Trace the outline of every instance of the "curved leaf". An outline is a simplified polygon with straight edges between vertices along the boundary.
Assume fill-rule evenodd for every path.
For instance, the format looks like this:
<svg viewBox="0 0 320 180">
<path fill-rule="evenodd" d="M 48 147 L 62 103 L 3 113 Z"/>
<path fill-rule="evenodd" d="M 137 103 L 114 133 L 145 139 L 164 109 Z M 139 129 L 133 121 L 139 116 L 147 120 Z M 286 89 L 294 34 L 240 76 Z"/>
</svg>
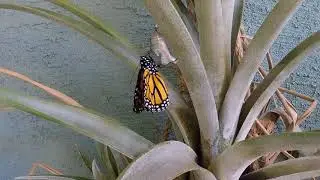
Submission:
<svg viewBox="0 0 320 180">
<path fill-rule="evenodd" d="M 35 98 L 15 94 L 3 89 L 0 89 L 0 104 L 7 104 L 18 109 L 61 124 L 74 130 L 95 140 L 111 147 L 117 150 L 130 158 L 134 158 L 147 151 L 154 145 L 151 142 L 119 123 L 114 119 L 101 116 L 96 113 L 83 108 L 79 108 L 62 104 L 42 100 Z"/>
<path fill-rule="evenodd" d="M 255 74 L 263 59 L 272 44 L 278 36 L 285 25 L 297 8 L 304 0 L 280 0 L 265 20 L 257 32 L 244 55 L 242 62 L 239 65 L 230 84 L 229 88 L 226 95 L 220 113 L 220 118 L 222 135 L 225 142 L 223 142 L 224 146 L 229 146 L 234 138 L 241 109 L 245 96 L 253 79 Z"/>
<path fill-rule="evenodd" d="M 217 157 L 212 163 L 209 169 L 213 172 L 218 179 L 226 180 L 233 179 L 239 179 L 239 178 L 243 172 L 250 164 L 261 156 L 265 155 L 266 153 L 283 151 L 288 150 L 298 150 L 312 148 L 320 148 L 320 131 L 316 132 L 284 133 L 280 135 L 274 135 L 262 136 L 255 138 L 250 139 L 236 143 L 228 148 Z"/>
<path fill-rule="evenodd" d="M 282 176 L 275 178 L 271 179 L 274 180 L 289 180 L 287 179 L 294 180 L 302 180 L 317 179 L 314 177 L 319 177 L 320 175 L 320 170 L 317 170 L 313 171 L 307 171 L 299 173 L 293 174 L 286 176 Z"/>
<path fill-rule="evenodd" d="M 124 58 L 130 61 L 125 61 L 130 64 L 134 67 L 136 67 L 137 60 L 139 56 L 131 49 L 124 44 L 108 35 L 102 31 L 95 28 L 82 21 L 73 18 L 69 16 L 63 15 L 46 9 L 27 6 L 12 4 L 8 4 L 0 3 L 0 9 L 10 9 L 24 12 L 36 15 L 47 19 L 57 21 L 55 22 L 61 23 L 79 32 L 87 37 L 92 40 L 96 42 L 106 49 L 110 50 L 117 55 Z"/>
<path fill-rule="evenodd" d="M 114 169 L 113 161 L 112 160 L 114 159 L 111 159 L 109 153 L 108 154 L 108 149 L 109 147 L 101 143 L 97 142 L 96 144 L 96 148 L 99 156 L 98 157 L 100 158 L 96 158 L 95 161 L 95 162 L 97 165 L 96 169 L 98 170 L 98 174 L 102 174 L 102 176 L 104 172 L 107 180 L 108 179 L 112 180 L 116 179 L 117 175 L 118 175 L 116 171 L 118 170 L 116 169 Z M 103 173 L 101 173 L 99 172 L 100 170 L 104 170 Z"/>
<path fill-rule="evenodd" d="M 66 25 L 81 33 L 99 44 L 106 49 L 110 49 L 118 55 L 127 59 L 132 68 L 136 68 L 137 62 L 139 57 L 132 49 L 128 48 L 122 44 L 109 37 L 104 33 L 100 31 L 95 29 L 87 24 L 81 21 L 76 20 L 68 16 L 63 15 L 52 11 L 40 8 L 37 8 L 12 4 L 4 4 L 0 3 L 0 9 L 9 9 L 16 10 L 40 16 L 48 19 L 53 20 Z M 190 109 L 183 101 L 181 97 L 178 93 L 175 93 L 173 89 L 169 85 L 170 97 L 173 103 L 172 103 L 170 108 L 168 112 L 173 116 L 175 121 L 179 126 L 181 132 L 186 135 L 184 141 L 193 145 L 192 147 L 196 149 L 195 143 L 197 145 L 198 138 L 197 127 L 198 125 L 196 121 L 190 122 L 190 116 L 188 119 L 184 118 L 184 111 L 188 111 L 191 115 Z M 178 105 L 178 107 L 173 107 L 174 104 Z"/>
<path fill-rule="evenodd" d="M 174 129 L 176 125 L 178 128 L 176 129 L 180 130 L 181 136 L 183 137 L 183 141 L 188 145 L 194 149 L 194 151 L 199 152 L 199 148 L 200 139 L 199 135 L 200 133 L 199 126 L 197 122 L 197 118 L 194 112 L 184 103 L 186 102 L 180 102 L 182 103 L 173 102 L 179 104 L 179 106 L 175 107 L 171 107 L 167 110 L 169 118 L 171 118 L 174 122 Z M 177 100 L 177 98 L 173 98 L 172 94 L 171 92 L 171 96 L 170 96 L 172 100 Z M 178 135 L 179 138 L 179 134 L 175 134 Z"/>
<path fill-rule="evenodd" d="M 81 158 L 84 164 L 91 173 L 92 171 L 92 165 L 91 161 L 92 162 L 86 154 L 82 152 L 81 151 L 77 145 L 77 151 Z"/>
<path fill-rule="evenodd" d="M 170 98 L 173 103 L 171 105 L 167 112 L 169 116 L 173 122 L 174 127 L 177 138 L 183 139 L 185 143 L 194 149 L 194 151 L 199 152 L 199 143 L 200 139 L 199 134 L 199 127 L 196 115 L 193 109 L 190 108 L 180 96 L 182 95 L 170 89 L 171 87 L 169 86 Z M 188 15 L 188 12 L 184 5 L 180 0 L 175 0 L 177 1 L 172 1 L 173 5 L 175 6 L 178 13 L 181 17 L 186 26 L 189 31 L 192 38 L 195 42 L 195 44 L 199 45 L 199 42 L 197 41 L 198 37 L 197 31 L 192 21 Z M 176 131 L 179 130 L 180 132 Z"/>
<path fill-rule="evenodd" d="M 316 48 L 320 47 L 320 31 L 312 35 L 305 40 L 295 48 L 287 54 L 287 56 L 275 66 L 265 78 L 252 93 L 243 106 L 240 117 L 239 125 L 243 125 L 242 126 L 238 134 L 237 133 L 236 141 L 244 140 L 251 128 L 254 122 L 264 106 L 270 98 L 285 80 L 295 69 L 304 58 Z"/>
<path fill-rule="evenodd" d="M 92 173 L 95 180 L 114 180 L 115 178 L 111 176 L 107 176 L 110 174 L 107 175 L 103 172 L 101 171 L 101 167 L 100 167 L 95 159 L 92 162 Z"/>
<path fill-rule="evenodd" d="M 222 11 L 227 9 L 222 9 L 222 4 L 221 0 L 195 0 L 195 7 L 198 26 L 199 35 L 200 39 L 200 46 L 201 58 L 206 70 L 207 75 L 212 89 L 213 91 L 218 111 L 221 105 L 227 89 L 228 81 L 227 77 L 231 74 L 231 60 L 230 56 L 231 42 L 231 25 L 233 10 L 230 15 L 231 19 L 227 17 L 223 17 Z M 227 30 L 225 25 L 229 24 L 228 21 L 230 21 L 230 26 Z M 231 2 L 230 0 L 222 2 Z M 234 7 L 229 7 L 232 9 Z"/>
<path fill-rule="evenodd" d="M 250 173 L 243 176 L 241 176 L 240 180 L 252 180 L 260 179 L 281 178 L 286 178 L 292 180 L 299 178 L 299 179 L 309 178 L 313 176 L 319 176 L 320 172 L 320 157 L 315 156 L 313 157 L 304 157 L 296 159 L 291 159 L 270 165 L 266 167 Z M 311 173 L 311 176 L 306 177 L 301 173 L 305 173 L 309 174 L 310 172 L 311 171 L 318 171 L 318 173 L 316 174 Z"/>
<path fill-rule="evenodd" d="M 176 64 L 177 64 L 185 81 L 193 103 L 196 114 L 197 115 L 202 139 L 202 152 L 204 164 L 208 164 L 209 162 L 217 152 L 213 148 L 213 144 L 216 142 L 219 129 L 218 117 L 213 93 L 203 64 L 200 57 L 198 44 L 180 16 L 174 2 L 170 0 L 145 0 L 145 3 L 159 27 L 159 31 L 165 38 L 171 48 L 174 55 L 178 60 Z"/>
<path fill-rule="evenodd" d="M 137 159 L 126 169 L 119 175 L 118 180 L 137 179 L 157 179 L 162 180 L 169 179 L 173 179 L 184 173 L 191 171 L 196 171 L 194 174 L 204 180 L 215 180 L 214 174 L 205 169 L 200 167 L 196 162 L 197 157 L 193 150 L 188 146 L 183 143 L 176 141 L 168 141 L 157 145 L 149 151 Z"/>
<path fill-rule="evenodd" d="M 240 29 L 242 18 L 243 10 L 244 0 L 234 0 L 234 8 L 232 24 L 231 39 L 231 55 L 232 61 L 231 59 L 232 67 L 235 62 L 233 61 L 236 59 L 234 59 L 236 43 Z"/>
<path fill-rule="evenodd" d="M 80 18 L 86 22 L 90 24 L 96 28 L 99 29 L 109 35 L 119 40 L 123 43 L 127 44 L 128 40 L 127 40 L 119 35 L 119 33 L 114 30 L 110 27 L 108 25 L 108 27 L 100 20 L 96 17 L 88 13 L 86 10 L 82 9 L 68 0 L 47 0 L 54 4 L 67 10 Z"/>
<path fill-rule="evenodd" d="M 60 175 L 62 176 L 58 175 L 50 175 L 46 176 L 24 176 L 16 177 L 15 180 L 94 180 L 92 179 L 91 179 L 83 177 L 70 176 Z"/>
<path fill-rule="evenodd" d="M 51 88 L 40 83 L 35 81 L 28 77 L 19 73 L 15 72 L 5 68 L 0 67 L 0 73 L 3 73 L 16 78 L 20 79 L 33 85 L 45 91 L 49 94 L 55 97 L 61 101 L 67 104 L 79 107 L 82 107 L 79 103 L 70 97 L 57 90 Z"/>
<path fill-rule="evenodd" d="M 117 176 L 128 166 L 130 162 L 129 161 L 125 156 L 118 152 L 110 148 L 109 147 L 110 153 L 111 151 L 110 156 L 112 155 L 113 159 L 114 159 L 113 166 L 116 170 L 117 174 Z"/>
</svg>

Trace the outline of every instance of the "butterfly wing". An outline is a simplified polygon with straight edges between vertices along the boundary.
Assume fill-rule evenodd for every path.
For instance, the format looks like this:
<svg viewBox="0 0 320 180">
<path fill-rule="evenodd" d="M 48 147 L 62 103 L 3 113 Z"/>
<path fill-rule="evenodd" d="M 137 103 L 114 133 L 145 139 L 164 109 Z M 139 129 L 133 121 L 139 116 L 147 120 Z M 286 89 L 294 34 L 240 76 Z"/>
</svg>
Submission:
<svg viewBox="0 0 320 180">
<path fill-rule="evenodd" d="M 166 86 L 162 78 L 158 72 L 157 67 L 153 61 L 152 57 L 146 56 L 141 56 L 140 62 L 141 68 L 139 71 L 135 90 L 133 111 L 137 113 L 141 112 L 145 109 L 152 112 L 159 112 L 165 110 L 169 104 L 168 91 Z"/>
<path fill-rule="evenodd" d="M 145 107 L 147 111 L 155 112 L 159 112 L 165 110 L 169 104 L 168 91 L 166 86 L 162 78 L 158 72 L 154 73 L 145 73 L 144 75 L 145 79 L 146 87 L 144 98 L 145 102 Z"/>
<path fill-rule="evenodd" d="M 133 111 L 137 113 L 139 113 L 143 111 L 145 107 L 144 96 L 145 91 L 145 87 L 144 72 L 145 72 L 144 69 L 140 69 L 138 75 L 137 81 L 135 89 L 134 100 L 134 104 Z"/>
</svg>

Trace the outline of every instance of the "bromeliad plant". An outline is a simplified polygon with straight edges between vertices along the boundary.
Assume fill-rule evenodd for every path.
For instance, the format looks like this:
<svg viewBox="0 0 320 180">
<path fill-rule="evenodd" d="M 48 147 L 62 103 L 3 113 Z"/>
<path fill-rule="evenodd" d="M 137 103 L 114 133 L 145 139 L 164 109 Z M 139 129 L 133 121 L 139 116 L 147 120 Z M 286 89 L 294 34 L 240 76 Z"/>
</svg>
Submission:
<svg viewBox="0 0 320 180">
<path fill-rule="evenodd" d="M 159 31 L 166 40 L 174 55 L 177 59 L 177 65 L 186 86 L 184 93 L 189 95 L 190 99 L 183 98 L 173 87 L 169 85 L 171 104 L 166 112 L 175 128 L 175 133 L 179 141 L 167 141 L 156 145 L 109 117 L 101 115 L 80 106 L 79 104 L 58 92 L 24 77 L 2 69 L 2 71 L 32 83 L 64 101 L 67 105 L 42 100 L 13 93 L 5 89 L 0 89 L 0 104 L 16 108 L 64 125 L 99 142 L 104 155 L 102 161 L 109 170 L 108 174 L 103 173 L 96 160 L 88 164 L 92 171 L 95 179 L 162 179 L 187 178 L 212 180 L 217 179 L 264 179 L 281 177 L 302 178 L 318 176 L 320 172 L 320 158 L 315 156 L 297 158 L 276 163 L 243 175 L 244 170 L 258 158 L 268 153 L 292 150 L 317 149 L 320 145 L 320 132 L 316 131 L 308 132 L 294 132 L 277 135 L 260 136 L 256 138 L 246 139 L 255 121 L 259 118 L 267 103 L 284 81 L 303 59 L 307 55 L 320 45 L 320 32 L 316 32 L 306 39 L 293 49 L 274 67 L 268 73 L 264 72 L 264 79 L 251 92 L 250 85 L 262 61 L 273 43 L 287 22 L 304 0 L 280 0 L 267 17 L 247 47 L 242 58 L 235 55 L 242 14 L 243 0 L 213 0 L 209 1 L 201 0 L 189 0 L 187 7 L 179 0 L 145 0 L 145 4 L 155 21 L 159 26 Z M 127 41 L 115 31 L 88 13 L 67 0 L 50 0 L 48 1 L 67 10 L 80 18 L 78 19 L 46 9 L 22 5 L 0 3 L 0 9 L 11 9 L 30 13 L 62 23 L 85 35 L 102 46 L 118 55 L 135 69 L 139 57 L 136 50 L 128 45 Z M 19 177 L 29 179 L 33 177 Z"/>
</svg>

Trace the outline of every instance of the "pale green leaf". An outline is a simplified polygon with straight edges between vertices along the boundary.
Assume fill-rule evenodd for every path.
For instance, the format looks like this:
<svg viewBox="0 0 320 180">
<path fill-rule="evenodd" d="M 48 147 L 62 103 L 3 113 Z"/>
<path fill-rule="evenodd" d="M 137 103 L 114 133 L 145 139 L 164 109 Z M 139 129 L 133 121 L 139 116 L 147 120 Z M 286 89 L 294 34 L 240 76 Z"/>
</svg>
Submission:
<svg viewBox="0 0 320 180">
<path fill-rule="evenodd" d="M 57 21 L 55 22 L 61 23 L 77 31 L 86 36 L 90 39 L 96 42 L 106 49 L 110 50 L 117 55 L 125 59 L 127 63 L 131 64 L 133 68 L 136 67 L 137 60 L 139 56 L 132 49 L 128 47 L 124 44 L 108 35 L 102 31 L 95 28 L 82 21 L 77 20 L 69 16 L 63 15 L 46 9 L 20 5 L 12 4 L 4 4 L 0 3 L 0 9 L 10 9 L 29 13 L 52 20 Z"/>
<path fill-rule="evenodd" d="M 183 143 L 176 141 L 169 141 L 157 145 L 148 152 L 144 154 L 137 159 L 126 169 L 123 172 L 118 178 L 118 180 L 137 179 L 157 179 L 162 180 L 169 179 L 173 179 L 184 173 L 191 171 L 195 171 L 195 175 L 200 179 L 207 180 L 216 180 L 213 174 L 207 170 L 199 166 L 196 162 L 197 157 L 193 150 L 188 146 Z"/>
<path fill-rule="evenodd" d="M 90 14 L 90 13 L 74 4 L 68 0 L 47 0 L 50 2 L 54 4 L 67 10 L 80 18 L 89 24 L 90 24 L 94 27 L 119 40 L 123 43 L 127 44 L 128 40 L 119 35 L 119 33 L 114 30 L 111 26 L 107 26 L 98 18 Z"/>
<path fill-rule="evenodd" d="M 170 91 L 170 96 L 171 102 L 173 102 L 167 112 L 170 119 L 173 120 L 173 126 L 175 133 L 177 139 L 182 140 L 190 146 L 197 152 L 199 151 L 199 127 L 196 116 L 194 110 L 189 107 L 182 98 L 180 94 L 174 91 Z M 171 3 L 175 6 L 178 13 L 181 17 L 187 28 L 195 44 L 199 47 L 198 36 L 197 30 L 191 20 L 189 19 L 187 10 L 183 4 L 180 0 L 176 0 Z M 170 90 L 170 85 L 169 88 Z"/>
<path fill-rule="evenodd" d="M 230 15 L 231 19 L 223 17 L 222 10 L 221 0 L 198 0 L 193 2 L 195 2 L 195 6 L 200 42 L 200 48 L 201 58 L 206 70 L 207 75 L 213 92 L 217 108 L 219 110 L 226 92 L 228 81 L 227 77 L 231 72 L 231 58 L 230 53 L 231 45 L 231 30 L 232 14 Z M 226 29 L 227 20 L 230 21 L 230 25 L 229 29 Z M 230 0 L 222 2 L 231 2 Z M 234 7 L 227 7 L 232 9 Z"/>
<path fill-rule="evenodd" d="M 105 149 L 105 154 L 108 155 L 109 162 L 112 169 L 112 170 L 114 177 L 117 177 L 119 173 L 118 169 L 117 162 L 112 152 L 110 147 L 106 146 Z M 113 151 L 116 152 L 118 151 Z"/>
<path fill-rule="evenodd" d="M 297 133 L 284 133 L 280 135 L 275 135 L 261 136 L 257 138 L 254 138 L 239 142 L 226 149 L 213 161 L 209 169 L 214 173 L 217 178 L 223 180 L 235 179 L 239 179 L 244 170 L 254 161 L 267 153 L 291 150 L 296 150 L 316 148 L 320 148 L 320 132 L 301 132 Z"/>
<path fill-rule="evenodd" d="M 92 163 L 91 162 L 93 161 L 89 160 L 89 157 L 82 152 L 80 150 L 78 146 L 77 149 L 77 150 L 84 164 L 87 168 L 88 169 L 92 172 L 92 165 L 91 167 Z"/>
<path fill-rule="evenodd" d="M 0 8 L 16 10 L 29 13 L 43 17 L 48 19 L 53 20 L 66 25 L 81 33 L 104 47 L 104 48 L 109 49 L 127 60 L 131 66 L 131 67 L 136 68 L 138 58 L 140 57 L 131 49 L 124 46 L 112 38 L 108 37 L 106 34 L 99 30 L 97 30 L 90 26 L 86 23 L 74 19 L 68 16 L 56 13 L 52 11 L 40 8 L 36 8 L 27 6 L 23 6 L 14 4 L 4 4 L 0 3 Z M 198 143 L 198 125 L 195 119 L 191 120 L 191 117 L 195 117 L 195 115 L 189 116 L 185 119 L 184 112 L 193 113 L 190 109 L 184 102 L 179 94 L 177 93 L 169 86 L 170 98 L 172 102 L 168 111 L 175 119 L 176 123 L 179 124 L 180 131 L 184 134 L 185 142 L 191 145 L 195 148 Z"/>
<path fill-rule="evenodd" d="M 320 175 L 320 170 L 317 170 L 313 171 L 307 171 L 299 173 L 293 174 L 287 176 L 283 176 L 275 178 L 269 179 L 272 180 L 289 180 L 287 179 L 292 180 L 309 180 L 313 179 L 311 180 L 317 179 Z"/>
<path fill-rule="evenodd" d="M 229 46 L 230 47 L 226 46 L 226 48 L 229 52 L 230 51 L 231 45 L 231 35 L 234 23 L 234 17 L 239 18 L 235 16 L 235 14 L 238 9 L 238 7 L 236 6 L 238 2 L 237 1 L 239 0 L 222 0 L 221 2 L 222 12 L 222 16 L 221 18 L 224 25 L 225 33 L 225 40 Z"/>
<path fill-rule="evenodd" d="M 177 136 L 181 140 L 180 134 L 181 134 L 183 141 L 187 144 L 195 150 L 193 151 L 199 152 L 200 137 L 200 133 L 199 126 L 197 122 L 197 118 L 193 110 L 188 107 L 185 103 L 186 102 L 182 102 L 180 103 L 176 103 L 180 105 L 179 106 L 172 108 L 172 106 L 167 110 L 169 118 L 174 121 L 173 127 Z M 174 100 L 171 93 L 170 96 L 172 101 L 177 99 L 176 97 Z"/>
<path fill-rule="evenodd" d="M 101 171 L 101 167 L 98 164 L 95 158 L 92 162 L 92 170 L 93 176 L 95 180 L 108 180 L 110 178 L 110 180 L 112 180 L 115 178 L 111 178 L 107 176 L 107 174 L 105 174 L 105 173 Z"/>
<path fill-rule="evenodd" d="M 131 158 L 134 158 L 147 151 L 154 145 L 151 142 L 119 123 L 118 121 L 109 117 L 104 117 L 92 111 L 83 108 L 79 108 L 62 104 L 46 101 L 13 93 L 4 89 L 0 89 L 0 104 L 7 104 L 18 109 L 61 124 L 74 130 L 95 140 L 111 147 Z"/>
<path fill-rule="evenodd" d="M 308 55 L 315 49 L 320 47 L 320 32 L 317 32 L 305 40 L 295 48 L 286 55 L 270 72 L 265 78 L 252 93 L 243 106 L 241 113 L 240 118 L 239 124 L 241 128 L 238 134 L 237 133 L 236 141 L 240 141 L 245 139 L 251 128 L 254 122 L 264 106 L 275 92 L 285 80 L 296 68 L 301 62 Z"/>
<path fill-rule="evenodd" d="M 110 148 L 110 150 L 115 161 L 115 165 L 117 170 L 117 175 L 119 175 L 130 163 L 129 159 L 117 151 Z"/>
<path fill-rule="evenodd" d="M 234 61 L 235 51 L 236 43 L 241 24 L 243 11 L 244 0 L 234 0 L 234 8 L 232 24 L 231 41 L 231 55 L 232 61 L 231 59 L 232 67 L 235 62 Z"/>
<path fill-rule="evenodd" d="M 166 129 L 169 124 L 170 123 L 172 131 L 173 131 L 175 138 L 175 140 L 179 141 L 184 142 L 184 139 L 182 134 L 181 131 L 180 131 L 178 126 L 174 119 L 174 117 L 170 116 L 172 115 L 168 113 L 168 117 L 169 119 L 167 120 L 165 125 L 166 127 Z M 185 142 L 187 144 L 195 150 L 189 143 Z M 168 122 L 169 121 L 171 122 Z"/>
<path fill-rule="evenodd" d="M 109 172 L 112 177 L 110 178 L 114 179 L 118 176 L 121 171 L 127 167 L 130 162 L 128 158 L 122 154 L 117 151 L 110 148 L 101 143 L 97 142 L 96 145 L 97 151 L 99 156 L 97 157 L 100 157 L 95 160 L 99 162 L 107 172 Z"/>
<path fill-rule="evenodd" d="M 250 43 L 248 48 L 244 55 L 242 62 L 239 65 L 237 69 L 231 82 L 223 103 L 220 113 L 220 119 L 222 137 L 225 142 L 223 142 L 223 146 L 228 147 L 226 146 L 230 145 L 234 137 L 242 105 L 246 94 L 257 70 L 266 54 L 275 40 L 278 36 L 284 27 L 287 22 L 294 13 L 299 5 L 304 1 L 302 0 L 280 0 L 265 20 Z"/>
<path fill-rule="evenodd" d="M 197 31 L 197 28 L 194 23 L 189 11 L 188 10 L 181 0 L 174 0 L 172 2 L 184 23 L 190 34 L 191 35 L 194 42 L 198 47 L 200 47 L 199 40 L 199 35 Z"/>
<path fill-rule="evenodd" d="M 94 180 L 92 179 L 91 179 L 83 177 L 70 176 L 66 176 L 62 175 L 63 176 L 55 175 L 49 175 L 47 176 L 25 176 L 15 177 L 15 180 Z"/>
<path fill-rule="evenodd" d="M 97 145 L 97 150 L 99 155 L 99 159 L 96 159 L 96 163 L 100 165 L 101 165 L 99 169 L 103 168 L 104 171 L 105 169 L 106 178 L 112 180 L 112 179 L 116 179 L 117 175 L 117 174 L 114 169 L 109 155 L 108 153 L 107 146 L 103 144 L 98 142 Z"/>
<path fill-rule="evenodd" d="M 169 0 L 159 0 L 155 1 L 151 0 L 145 0 L 145 3 L 150 12 L 159 26 L 159 30 L 166 40 L 171 48 L 174 55 L 177 59 L 177 64 L 185 81 L 193 103 L 196 114 L 197 115 L 202 139 L 203 159 L 205 163 L 203 164 L 208 164 L 210 159 L 215 155 L 212 144 L 217 140 L 217 136 L 219 129 L 218 117 L 214 98 L 206 72 L 199 53 L 199 48 L 195 42 L 192 35 L 179 15 L 179 13 L 174 4 Z"/>
<path fill-rule="evenodd" d="M 247 180 L 266 179 L 272 179 L 270 178 L 280 179 L 300 180 L 301 179 L 314 177 L 320 175 L 320 157 L 316 156 L 311 156 L 313 157 L 304 157 L 296 159 L 291 159 L 277 163 L 273 164 L 258 170 L 245 175 L 240 178 L 240 180 Z M 311 170 L 313 172 L 310 174 Z M 309 175 L 306 177 L 307 173 Z M 315 175 L 314 173 L 315 171 L 316 173 Z"/>
</svg>

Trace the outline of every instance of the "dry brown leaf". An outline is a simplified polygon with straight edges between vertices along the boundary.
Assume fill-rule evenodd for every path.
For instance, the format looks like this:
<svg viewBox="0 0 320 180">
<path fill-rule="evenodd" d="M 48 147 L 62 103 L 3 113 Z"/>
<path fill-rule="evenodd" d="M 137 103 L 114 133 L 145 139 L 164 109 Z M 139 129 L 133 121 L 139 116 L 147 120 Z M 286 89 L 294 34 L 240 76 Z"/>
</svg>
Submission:
<svg viewBox="0 0 320 180">
<path fill-rule="evenodd" d="M 0 105 L 0 111 L 10 111 L 14 110 L 14 108 L 1 104 Z"/>
<path fill-rule="evenodd" d="M 45 91 L 49 94 L 53 96 L 63 102 L 69 105 L 77 106 L 78 107 L 83 107 L 79 103 L 70 97 L 57 90 L 51 88 L 40 83 L 35 81 L 28 77 L 19 73 L 15 72 L 5 68 L 0 67 L 0 73 L 3 73 L 16 78 L 20 79 L 33 85 Z"/>
<path fill-rule="evenodd" d="M 301 124 L 306 118 L 310 116 L 310 115 L 316 107 L 317 103 L 318 102 L 314 99 L 308 96 L 301 94 L 300 94 L 295 91 L 286 89 L 287 88 L 279 88 L 279 91 L 282 92 L 290 94 L 300 98 L 309 102 L 310 102 L 310 106 L 299 116 L 298 115 L 297 119 L 295 123 L 295 126 L 297 126 Z"/>
<path fill-rule="evenodd" d="M 290 118 L 282 119 L 285 121 L 286 127 L 291 127 L 290 130 L 291 131 L 294 127 L 296 123 L 298 116 L 296 109 L 294 107 L 285 97 L 278 89 L 276 92 L 276 94 L 283 106 L 285 111 L 286 111 L 287 115 L 291 117 Z M 287 131 L 289 130 L 288 128 Z"/>
<path fill-rule="evenodd" d="M 280 118 L 285 122 L 290 122 L 290 115 L 288 115 L 286 111 L 285 112 L 282 108 L 278 108 L 271 111 L 269 111 L 263 114 L 255 123 L 251 129 L 249 135 L 249 137 L 257 137 L 265 135 L 268 135 L 273 133 L 276 126 L 276 121 Z M 254 162 L 248 167 L 247 171 L 254 171 L 273 163 L 277 158 L 280 153 L 278 152 L 276 153 L 270 153 L 260 158 Z M 291 154 L 285 151 L 281 152 L 288 158 L 294 158 Z M 291 126 L 287 128 L 289 129 L 295 126 Z"/>
<path fill-rule="evenodd" d="M 47 164 L 39 162 L 36 162 L 32 164 L 32 168 L 29 170 L 29 174 L 28 174 L 29 176 L 34 175 L 35 175 L 35 172 L 37 168 L 40 168 L 48 172 L 53 175 L 63 175 L 62 172 L 61 172 L 58 170 L 54 168 Z"/>
</svg>

